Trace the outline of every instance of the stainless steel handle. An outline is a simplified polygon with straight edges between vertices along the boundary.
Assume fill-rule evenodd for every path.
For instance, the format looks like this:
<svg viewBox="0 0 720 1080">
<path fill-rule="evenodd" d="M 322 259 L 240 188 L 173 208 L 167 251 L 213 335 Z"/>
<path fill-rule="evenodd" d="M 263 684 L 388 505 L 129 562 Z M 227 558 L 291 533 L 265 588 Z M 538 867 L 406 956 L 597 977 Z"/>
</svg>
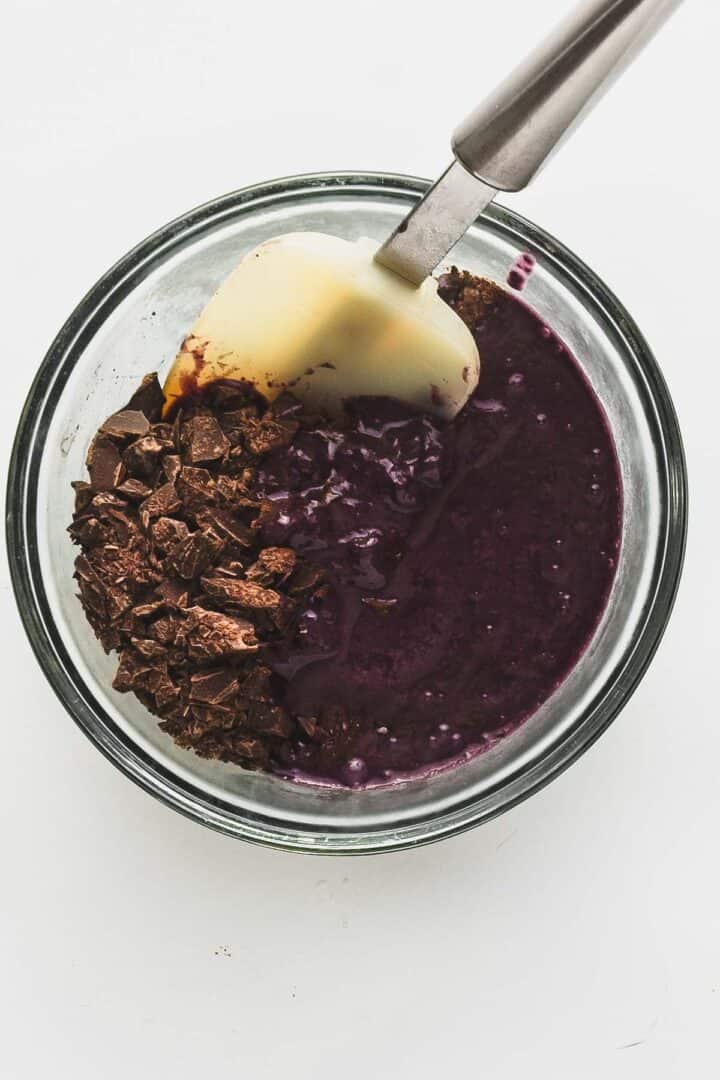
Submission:
<svg viewBox="0 0 720 1080">
<path fill-rule="evenodd" d="M 595 103 L 682 0 L 586 0 L 521 64 L 455 130 L 451 143 L 456 159 L 478 179 L 497 190 L 516 191 L 524 188 L 584 114 Z"/>
</svg>

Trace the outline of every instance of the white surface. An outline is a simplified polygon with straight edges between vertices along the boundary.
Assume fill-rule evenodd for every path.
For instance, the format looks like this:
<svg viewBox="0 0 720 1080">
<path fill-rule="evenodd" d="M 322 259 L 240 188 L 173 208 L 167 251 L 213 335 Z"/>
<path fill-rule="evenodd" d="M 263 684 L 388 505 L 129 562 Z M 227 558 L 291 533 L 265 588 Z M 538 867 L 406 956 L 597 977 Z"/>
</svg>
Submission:
<svg viewBox="0 0 720 1080">
<path fill-rule="evenodd" d="M 10 1080 L 223 1076 L 312 1078 L 384 1076 L 652 1080 L 717 1076 L 720 967 L 718 608 L 720 604 L 717 306 L 714 282 L 720 259 L 716 66 L 720 7 L 711 0 L 692 0 L 530 190 L 511 202 L 567 242 L 619 293 L 655 347 L 677 404 L 686 439 L 693 498 L 688 560 L 674 619 L 650 672 L 619 721 L 582 760 L 538 796 L 481 830 L 424 850 L 354 861 L 294 857 L 241 845 L 183 820 L 131 785 L 96 752 L 69 720 L 37 668 L 17 619 L 4 565 L 0 584 L 2 663 L 14 680 L 3 691 L 0 929 L 0 1075 Z M 3 458 L 33 371 L 60 322 L 101 272 L 140 237 L 187 208 L 227 189 L 282 174 L 328 168 L 377 168 L 436 175 L 446 164 L 449 129 L 567 4 L 565 0 L 457 1 L 454 6 L 366 0 L 363 4 L 163 0 L 10 0 L 4 18 L 0 132 L 4 346 L 1 436 Z"/>
</svg>

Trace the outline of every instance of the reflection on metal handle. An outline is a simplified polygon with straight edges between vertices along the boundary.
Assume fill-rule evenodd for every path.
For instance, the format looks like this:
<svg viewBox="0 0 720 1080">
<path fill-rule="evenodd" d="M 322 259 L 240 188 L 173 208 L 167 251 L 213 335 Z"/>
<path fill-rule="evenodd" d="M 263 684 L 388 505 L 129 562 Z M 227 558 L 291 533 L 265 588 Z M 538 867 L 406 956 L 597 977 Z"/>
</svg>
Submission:
<svg viewBox="0 0 720 1080">
<path fill-rule="evenodd" d="M 499 190 L 517 191 L 526 186 L 553 150 L 683 0 L 583 0 L 579 8 L 456 129 L 452 142 L 456 160 L 403 221 L 376 254 L 377 261 L 417 285 L 431 273 Z"/>
<path fill-rule="evenodd" d="M 524 188 L 576 123 L 622 71 L 683 0 L 586 0 L 458 127 L 453 135 L 452 146 L 457 160 L 479 179 L 498 190 L 517 191 Z"/>
</svg>

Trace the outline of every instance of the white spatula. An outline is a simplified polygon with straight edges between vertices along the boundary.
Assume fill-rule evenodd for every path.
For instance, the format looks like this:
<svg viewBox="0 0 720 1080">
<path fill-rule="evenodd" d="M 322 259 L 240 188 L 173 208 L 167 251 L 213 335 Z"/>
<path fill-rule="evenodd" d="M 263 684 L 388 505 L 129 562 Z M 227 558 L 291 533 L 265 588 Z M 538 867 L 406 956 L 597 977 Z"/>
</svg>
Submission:
<svg viewBox="0 0 720 1080">
<path fill-rule="evenodd" d="M 682 0 L 587 0 L 459 126 L 452 139 L 454 162 L 381 247 L 366 239 L 355 243 L 318 233 L 296 233 L 275 237 L 248 253 L 211 299 L 187 336 L 164 385 L 168 412 L 178 398 L 219 378 L 250 380 L 270 401 L 286 387 L 310 406 L 334 415 L 349 397 L 368 394 L 392 396 L 448 419 L 456 415 L 477 385 L 481 366 L 475 342 L 463 323 L 438 296 L 432 272 L 498 191 L 517 191 L 525 187 L 570 130 Z"/>
</svg>

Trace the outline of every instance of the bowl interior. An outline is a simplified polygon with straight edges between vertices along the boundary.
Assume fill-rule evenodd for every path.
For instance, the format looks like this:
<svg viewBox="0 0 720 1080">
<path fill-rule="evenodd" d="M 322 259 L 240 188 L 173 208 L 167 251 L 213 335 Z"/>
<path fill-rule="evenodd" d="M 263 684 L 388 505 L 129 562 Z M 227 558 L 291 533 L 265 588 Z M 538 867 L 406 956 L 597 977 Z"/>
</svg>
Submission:
<svg viewBox="0 0 720 1080">
<path fill-rule="evenodd" d="M 218 284 L 249 248 L 278 233 L 313 229 L 347 237 L 384 238 L 422 189 L 422 183 L 398 178 L 324 178 L 272 184 L 213 203 L 152 237 L 122 261 L 84 301 L 52 349 L 41 400 L 25 422 L 33 428 L 25 482 L 27 540 L 46 658 L 41 658 L 72 713 L 121 766 L 176 806 L 226 830 L 290 846 L 346 850 L 391 846 L 435 834 L 499 810 L 570 757 L 612 718 L 632 682 L 627 675 L 656 599 L 668 533 L 668 461 L 655 389 L 648 380 L 641 340 L 581 265 L 535 228 L 499 208 L 482 217 L 447 260 L 502 283 L 517 254 L 529 250 L 538 262 L 525 290 L 525 300 L 559 333 L 576 357 L 603 404 L 617 445 L 624 487 L 624 533 L 617 574 L 606 613 L 582 659 L 553 697 L 519 730 L 483 754 L 424 779 L 354 792 L 297 784 L 199 758 L 178 748 L 134 697 L 109 689 L 117 660 L 104 655 L 81 610 L 72 576 L 76 552 L 65 532 L 72 510 L 71 480 L 84 477 L 84 458 L 90 438 L 105 417 L 123 405 L 141 376 L 156 369 L 163 375 L 186 331 Z"/>
</svg>

